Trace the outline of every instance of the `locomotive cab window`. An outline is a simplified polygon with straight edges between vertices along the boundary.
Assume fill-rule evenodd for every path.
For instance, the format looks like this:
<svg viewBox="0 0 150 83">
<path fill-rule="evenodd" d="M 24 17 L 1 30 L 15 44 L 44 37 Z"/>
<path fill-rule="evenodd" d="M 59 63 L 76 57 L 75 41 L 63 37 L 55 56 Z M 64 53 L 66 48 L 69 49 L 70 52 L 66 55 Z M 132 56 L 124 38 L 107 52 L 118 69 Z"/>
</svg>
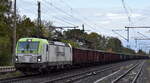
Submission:
<svg viewBox="0 0 150 83">
<path fill-rule="evenodd" d="M 20 42 L 19 41 L 17 50 L 20 51 L 33 51 L 38 50 L 39 42 Z"/>
</svg>

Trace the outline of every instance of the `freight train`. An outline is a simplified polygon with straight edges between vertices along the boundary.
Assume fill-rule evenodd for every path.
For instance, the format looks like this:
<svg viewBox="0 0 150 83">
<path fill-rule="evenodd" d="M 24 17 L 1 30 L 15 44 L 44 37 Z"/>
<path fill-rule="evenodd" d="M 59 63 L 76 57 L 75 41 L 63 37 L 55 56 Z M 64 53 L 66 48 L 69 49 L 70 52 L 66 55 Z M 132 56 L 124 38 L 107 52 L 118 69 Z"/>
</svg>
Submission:
<svg viewBox="0 0 150 83">
<path fill-rule="evenodd" d="M 149 58 L 146 56 L 121 54 L 105 52 L 98 50 L 75 48 L 74 48 L 69 44 L 60 42 L 52 41 L 49 42 L 49 41 L 45 39 L 35 38 L 21 38 L 17 43 L 16 48 L 15 65 L 16 69 L 17 69 L 23 72 L 42 72 L 48 70 L 64 68 L 76 66 L 81 66 L 99 64 L 111 63 L 121 61 L 137 59 L 144 59 Z"/>
</svg>

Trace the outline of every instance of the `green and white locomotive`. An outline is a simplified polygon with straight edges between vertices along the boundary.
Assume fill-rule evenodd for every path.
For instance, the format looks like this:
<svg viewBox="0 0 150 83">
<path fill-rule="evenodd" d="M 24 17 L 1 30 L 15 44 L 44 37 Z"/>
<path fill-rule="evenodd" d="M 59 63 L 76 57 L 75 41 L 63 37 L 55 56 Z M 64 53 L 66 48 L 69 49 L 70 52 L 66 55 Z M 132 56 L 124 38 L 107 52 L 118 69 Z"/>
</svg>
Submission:
<svg viewBox="0 0 150 83">
<path fill-rule="evenodd" d="M 72 64 L 72 49 L 71 45 L 65 43 L 59 42 L 54 42 L 52 41 L 50 42 L 45 39 L 35 38 L 21 38 L 17 43 L 16 50 L 15 65 L 18 70 L 25 72 L 32 71 L 32 72 L 37 70 L 37 72 L 42 71 L 47 69 L 62 68 L 65 66 L 73 65 Z"/>
</svg>

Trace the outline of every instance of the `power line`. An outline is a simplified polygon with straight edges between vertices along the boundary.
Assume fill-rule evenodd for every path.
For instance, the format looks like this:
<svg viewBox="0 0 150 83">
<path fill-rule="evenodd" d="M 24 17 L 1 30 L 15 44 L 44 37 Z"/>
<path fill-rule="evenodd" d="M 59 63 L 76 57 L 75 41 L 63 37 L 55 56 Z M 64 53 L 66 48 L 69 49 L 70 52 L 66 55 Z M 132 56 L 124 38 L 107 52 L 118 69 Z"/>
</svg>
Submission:
<svg viewBox="0 0 150 83">
<path fill-rule="evenodd" d="M 94 30 L 94 31 L 99 31 L 95 28 L 100 27 L 101 29 L 104 29 L 104 30 L 109 30 L 109 29 L 104 28 L 96 24 L 94 24 L 95 23 L 91 24 L 91 22 L 89 22 L 87 23 L 86 21 L 88 21 L 88 19 L 86 17 L 81 16 L 84 20 L 77 18 L 74 16 L 67 13 L 66 11 L 64 11 L 61 9 L 57 7 L 51 3 L 47 1 L 46 1 L 46 4 L 50 3 L 50 4 L 52 4 L 52 6 L 55 6 L 53 8 L 55 8 L 57 10 L 61 12 L 68 16 L 68 17 L 74 18 L 82 22 L 84 22 L 82 24 L 84 24 L 87 25 L 89 28 L 91 28 L 92 30 Z M 60 20 L 61 19 L 61 21 L 69 24 L 73 24 L 73 23 L 71 23 L 72 22 L 66 19 L 66 18 L 58 18 L 56 17 L 57 20 Z M 68 5 L 68 7 L 70 7 L 70 9 L 72 8 L 73 9 L 71 6 Z M 48 12 L 49 10 L 47 10 Z M 63 21 L 66 20 L 66 21 Z M 48 2 L 48 3 L 47 3 Z M 47 6 L 47 5 L 46 5 Z M 49 7 L 49 6 L 48 6 Z M 56 8 L 57 8 L 57 9 Z M 67 21 L 67 22 L 66 22 Z M 110 30 L 111 31 L 111 30 Z"/>
<path fill-rule="evenodd" d="M 88 26 L 95 31 L 95 28 L 94 28 L 90 25 L 84 22 L 80 19 L 73 16 L 67 13 L 61 9 L 55 6 L 51 3 L 50 3 L 46 1 L 44 1 L 48 4 L 49 3 L 50 5 L 59 11 L 60 11 L 65 14 L 72 18 L 74 18 L 82 22 Z"/>
<path fill-rule="evenodd" d="M 52 17 L 64 23 L 71 24 L 69 25 L 77 26 L 75 24 L 71 23 L 68 19 L 64 19 L 63 17 L 63 19 L 59 17 L 54 16 Z M 43 14 L 47 16 L 49 15 L 45 14 L 46 13 L 48 12 L 46 12 Z M 50 11 L 48 10 L 46 9 L 46 11 Z"/>
<path fill-rule="evenodd" d="M 85 24 L 89 26 L 89 28 L 90 28 L 95 31 L 99 31 L 98 30 L 94 30 L 98 27 L 100 27 L 102 29 L 112 31 L 109 29 L 107 29 L 94 23 L 93 23 L 86 18 L 87 17 L 81 16 L 80 14 L 76 14 L 76 15 L 80 15 L 80 18 L 81 17 L 84 19 L 82 20 Z M 71 8 L 69 9 L 73 9 L 72 10 L 74 9 L 68 4 L 65 4 L 69 7 Z M 66 3 L 62 0 L 60 0 L 64 2 L 62 3 Z M 76 11 L 75 11 L 76 13 L 78 12 Z M 89 23 L 87 23 L 88 20 Z M 72 15 L 71 14 L 71 16 L 72 16 Z M 92 25 L 92 26 L 91 27 L 91 25 Z M 94 27 L 94 28 L 93 29 L 93 27 Z"/>
<path fill-rule="evenodd" d="M 59 21 L 61 21 L 61 23 L 62 23 L 65 24 L 63 23 L 69 24 L 74 26 L 78 26 L 74 24 L 67 20 L 65 20 L 55 16 L 52 17 Z M 49 15 L 45 14 L 43 14 L 47 16 Z"/>
<path fill-rule="evenodd" d="M 50 5 L 54 8 L 58 10 L 59 11 L 60 11 L 66 15 L 72 18 L 73 18 L 73 16 L 67 13 L 61 9 L 53 5 L 52 5 L 53 4 L 46 1 L 44 2 L 49 5 Z M 49 6 L 45 5 L 46 6 L 49 8 L 51 8 Z M 47 9 L 47 11 L 48 11 L 48 10 Z M 77 18 L 76 17 L 76 19 L 77 19 Z"/>
<path fill-rule="evenodd" d="M 72 12 L 73 9 L 70 5 L 63 0 L 59 0 L 62 2 L 67 6 L 65 7 L 69 7 L 69 8 Z"/>
<path fill-rule="evenodd" d="M 143 34 L 139 32 L 136 33 L 138 33 L 144 37 L 149 38 Z"/>
<path fill-rule="evenodd" d="M 30 0 L 21 0 L 21 2 L 30 4 L 37 6 L 35 5 L 38 0 L 33 0 L 31 4 L 30 2 Z M 34 1 L 36 2 L 33 2 Z"/>
<path fill-rule="evenodd" d="M 128 9 L 127 10 L 125 2 L 126 1 L 122 0 L 122 4 L 126 14 L 127 14 L 128 20 L 130 25 L 131 21 L 131 18 L 129 14 Z"/>
<path fill-rule="evenodd" d="M 122 0 L 122 4 L 126 14 L 128 18 L 129 24 L 129 26 L 131 22 L 132 23 L 130 15 L 128 9 L 127 10 L 125 2 L 126 1 Z M 127 40 L 128 44 L 127 47 L 130 47 L 129 42 L 129 38 L 130 40 L 129 35 L 129 28 L 127 28 Z"/>
<path fill-rule="evenodd" d="M 114 33 L 118 35 L 125 40 L 127 40 L 127 38 L 126 38 L 120 34 L 118 33 L 114 30 L 112 30 Z"/>
<path fill-rule="evenodd" d="M 67 23 L 68 24 L 75 25 L 75 24 L 68 22 L 67 22 L 64 20 L 60 18 L 61 19 L 57 18 L 58 19 L 62 21 L 63 22 Z M 33 11 L 32 11 L 28 9 L 27 11 L 30 11 L 30 14 L 32 12 L 33 14 Z M 21 9 L 25 11 L 27 9 L 22 8 Z M 46 13 L 48 12 L 44 12 L 44 13 L 44 15 L 48 15 L 46 14 L 45 13 Z M 45 10 L 48 11 L 50 10 Z M 26 2 L 27 2 L 27 1 L 26 0 Z M 46 4 L 46 6 L 47 6 L 47 5 Z M 42 10 L 42 12 L 43 12 L 43 11 Z"/>
<path fill-rule="evenodd" d="M 70 24 L 74 26 L 77 26 L 75 24 L 71 23 L 68 19 L 64 18 L 63 19 L 55 16 L 53 16 L 54 18 L 61 21 L 65 23 Z M 49 6 L 45 5 L 46 6 L 49 8 Z M 47 8 L 46 11 L 49 11 Z M 43 14 L 46 15 L 48 14 Z M 45 11 L 45 13 L 46 13 L 46 12 Z"/>
<path fill-rule="evenodd" d="M 67 3 L 62 0 L 59 1 L 62 1 L 64 3 L 69 7 L 71 7 L 69 8 L 73 10 L 73 8 L 68 4 L 66 4 Z M 94 23 L 90 24 L 92 23 L 89 24 L 94 26 L 98 27 L 97 26 L 102 28 L 103 27 L 98 25 Z M 83 19 L 84 21 L 89 20 L 85 17 L 80 15 Z M 103 28 L 103 29 L 108 30 L 110 29 Z M 76 12 L 77 12 L 77 11 L 76 10 Z"/>
<path fill-rule="evenodd" d="M 66 21 L 57 17 L 54 17 L 57 19 L 62 21 L 63 22 L 70 24 L 74 26 L 76 26 L 76 25 Z"/>
</svg>

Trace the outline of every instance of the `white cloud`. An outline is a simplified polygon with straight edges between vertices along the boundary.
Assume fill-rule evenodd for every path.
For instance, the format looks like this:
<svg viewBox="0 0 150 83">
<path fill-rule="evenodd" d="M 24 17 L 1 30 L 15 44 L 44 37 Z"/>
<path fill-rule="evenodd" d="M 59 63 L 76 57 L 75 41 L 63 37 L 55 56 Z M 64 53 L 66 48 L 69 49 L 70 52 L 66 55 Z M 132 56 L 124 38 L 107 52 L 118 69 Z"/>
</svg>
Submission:
<svg viewBox="0 0 150 83">
<path fill-rule="evenodd" d="M 102 21 L 98 22 L 95 23 L 99 24 L 109 24 L 111 22 L 109 21 Z"/>
<path fill-rule="evenodd" d="M 127 19 L 128 18 L 127 14 L 117 13 L 107 13 L 106 16 L 107 17 L 111 19 L 120 19 L 118 20 L 123 19 Z M 132 16 L 130 17 L 134 18 L 141 17 L 143 15 L 136 13 L 134 13 L 130 15 Z"/>
<path fill-rule="evenodd" d="M 97 17 L 98 16 L 103 16 L 103 13 L 96 13 L 93 15 Z"/>
<path fill-rule="evenodd" d="M 117 16 L 120 14 L 112 13 L 107 13 L 106 16 L 112 17 Z"/>
<path fill-rule="evenodd" d="M 143 15 L 136 13 L 134 13 L 130 15 L 134 18 L 137 17 L 141 17 Z"/>
<path fill-rule="evenodd" d="M 106 16 L 107 17 L 111 19 L 127 19 L 127 16 L 124 14 L 111 13 L 107 13 Z"/>
</svg>

